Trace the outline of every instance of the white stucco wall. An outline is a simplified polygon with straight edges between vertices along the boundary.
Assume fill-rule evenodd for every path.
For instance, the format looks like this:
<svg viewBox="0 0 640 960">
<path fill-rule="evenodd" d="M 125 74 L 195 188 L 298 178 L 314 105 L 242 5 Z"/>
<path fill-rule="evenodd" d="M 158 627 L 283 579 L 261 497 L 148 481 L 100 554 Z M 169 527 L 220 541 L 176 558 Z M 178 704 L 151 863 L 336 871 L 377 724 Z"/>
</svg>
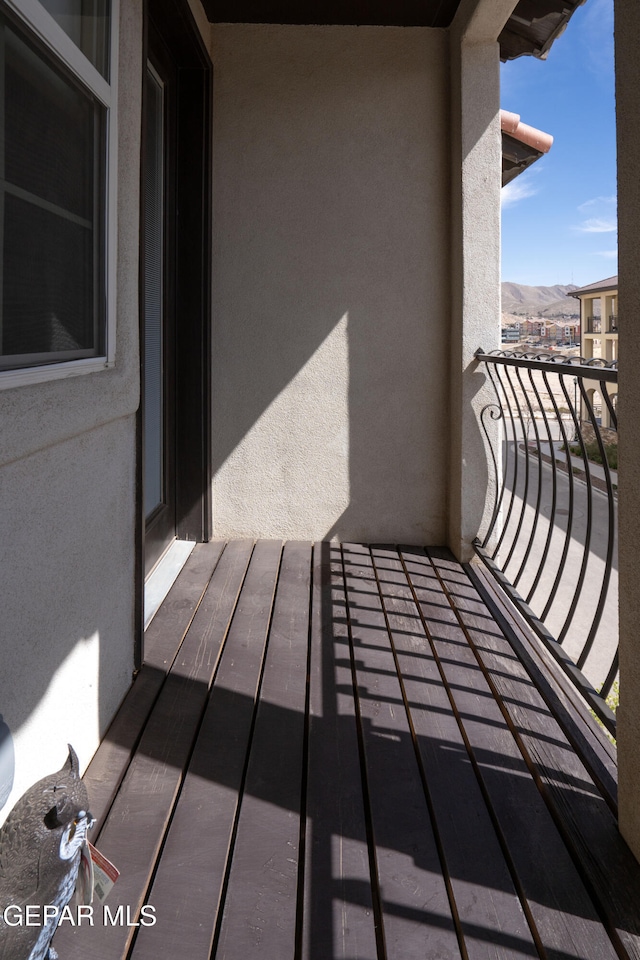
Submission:
<svg viewBox="0 0 640 960">
<path fill-rule="evenodd" d="M 0 533 L 4 558 L 2 569 L 2 674 L 0 680 L 0 710 L 12 734 L 16 761 L 14 800 L 38 777 L 61 766 L 66 756 L 66 743 L 72 743 L 84 765 L 88 762 L 131 681 L 133 644 L 134 520 L 135 437 L 133 418 L 121 418 L 63 443 L 58 443 L 17 460 L 0 470 L 0 502 L 11 507 L 1 511 Z"/>
<path fill-rule="evenodd" d="M 219 536 L 287 537 L 442 542 L 445 538 L 448 434 L 449 186 L 448 46 L 445 32 L 420 28 L 217 25 L 212 28 L 214 71 L 214 234 L 213 401 L 214 535 Z"/>
<path fill-rule="evenodd" d="M 515 0 L 463 0 L 450 30 L 452 113 L 460 122 L 452 128 L 451 181 L 452 212 L 451 361 L 450 402 L 451 407 L 448 544 L 460 560 L 467 561 L 473 556 L 472 541 L 486 525 L 496 496 L 495 479 L 488 470 L 489 454 L 480 428 L 483 407 L 496 401 L 486 373 L 474 359 L 476 349 L 490 350 L 500 346 L 500 232 L 501 138 L 499 111 L 499 51 L 497 37 L 515 5 Z M 500 424 L 485 417 L 485 425 L 492 434 L 496 445 Z"/>
<path fill-rule="evenodd" d="M 135 414 L 139 399 L 138 320 L 138 253 L 139 155 L 142 60 L 142 9 L 137 2 L 122 5 L 118 118 L 119 133 L 118 194 L 117 331 L 115 367 L 93 374 L 0 390 L 0 576 L 3 584 L 0 618 L 0 714 L 11 735 L 15 760 L 14 790 L 0 812 L 1 822 L 18 796 L 38 778 L 60 767 L 66 757 L 66 744 L 71 741 L 85 767 L 131 681 L 134 642 Z M 0 777 L 8 774 L 0 759 Z"/>
</svg>

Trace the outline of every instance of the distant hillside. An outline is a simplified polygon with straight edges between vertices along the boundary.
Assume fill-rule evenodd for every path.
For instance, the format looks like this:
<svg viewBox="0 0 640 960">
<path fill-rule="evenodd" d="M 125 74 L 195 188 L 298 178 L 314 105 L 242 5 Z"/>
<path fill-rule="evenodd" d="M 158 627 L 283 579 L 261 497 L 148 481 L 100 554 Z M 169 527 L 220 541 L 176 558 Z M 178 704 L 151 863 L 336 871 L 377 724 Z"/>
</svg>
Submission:
<svg viewBox="0 0 640 960">
<path fill-rule="evenodd" d="M 577 288 L 577 285 L 533 286 L 524 285 L 508 282 L 502 282 L 502 313 L 521 315 L 528 315 L 550 319 L 561 316 L 572 316 L 579 317 L 579 301 L 566 295 Z"/>
</svg>

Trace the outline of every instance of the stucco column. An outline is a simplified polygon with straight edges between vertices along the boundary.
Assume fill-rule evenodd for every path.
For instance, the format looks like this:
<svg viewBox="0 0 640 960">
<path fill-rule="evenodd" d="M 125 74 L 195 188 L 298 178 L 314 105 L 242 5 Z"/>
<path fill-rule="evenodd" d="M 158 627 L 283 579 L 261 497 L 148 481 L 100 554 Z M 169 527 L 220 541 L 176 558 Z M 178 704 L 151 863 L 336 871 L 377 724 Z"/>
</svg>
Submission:
<svg viewBox="0 0 640 960">
<path fill-rule="evenodd" d="M 452 285 L 449 467 L 450 490 L 448 535 L 450 547 L 462 561 L 472 557 L 472 540 L 479 532 L 485 512 L 491 504 L 492 484 L 479 417 L 483 407 L 494 400 L 486 375 L 473 358 L 478 347 L 489 350 L 500 344 L 500 229 L 501 135 L 499 113 L 499 50 L 496 38 L 515 3 L 478 4 L 469 19 L 465 19 L 471 4 L 462 5 L 451 32 L 452 106 Z M 490 421 L 491 429 L 498 430 L 497 423 Z"/>
<path fill-rule="evenodd" d="M 631 321 L 640 308 L 640 273 L 637 268 L 637 253 L 640 243 L 640 61 L 637 55 L 637 38 L 640 34 L 640 6 L 633 0 L 616 0 L 615 11 L 619 234 L 619 310 L 625 319 L 620 334 L 621 344 L 619 366 L 619 436 L 620 458 L 619 487 L 619 588 L 620 626 L 620 706 L 618 712 L 619 814 L 620 829 L 636 856 L 640 860 L 640 481 L 640 384 L 637 372 L 640 368 L 640 326 Z"/>
</svg>

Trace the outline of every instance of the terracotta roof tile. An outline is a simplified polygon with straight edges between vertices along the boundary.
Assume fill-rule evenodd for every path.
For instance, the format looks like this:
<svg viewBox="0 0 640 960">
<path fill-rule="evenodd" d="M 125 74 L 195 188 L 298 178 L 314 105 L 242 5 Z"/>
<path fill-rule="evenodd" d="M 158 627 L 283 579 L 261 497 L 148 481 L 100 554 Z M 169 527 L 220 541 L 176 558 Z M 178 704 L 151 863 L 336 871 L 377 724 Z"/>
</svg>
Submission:
<svg viewBox="0 0 640 960">
<path fill-rule="evenodd" d="M 544 154 L 550 150 L 554 137 L 527 124 L 521 122 L 519 115 L 505 110 L 500 110 L 501 124 L 501 128 L 503 132 L 507 133 L 515 139 L 527 145 Z"/>
</svg>

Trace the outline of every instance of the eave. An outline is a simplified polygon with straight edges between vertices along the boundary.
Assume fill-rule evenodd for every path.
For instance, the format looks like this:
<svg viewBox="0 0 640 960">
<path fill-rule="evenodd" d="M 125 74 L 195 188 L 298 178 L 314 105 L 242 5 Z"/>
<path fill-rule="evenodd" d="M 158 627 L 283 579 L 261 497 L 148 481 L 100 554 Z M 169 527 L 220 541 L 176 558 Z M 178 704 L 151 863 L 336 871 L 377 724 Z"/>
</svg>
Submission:
<svg viewBox="0 0 640 960">
<path fill-rule="evenodd" d="M 575 10 L 586 0 L 520 0 L 499 37 L 501 61 L 512 60 L 525 55 L 531 55 L 544 60 L 555 40 L 562 34 Z"/>
<path fill-rule="evenodd" d="M 244 23 L 310 25 L 356 25 L 449 27 L 458 9 L 460 0 L 398 0 L 394 3 L 384 0 L 311 0 L 303 5 L 295 0 L 203 0 L 203 5 L 210 23 Z M 564 30 L 575 9 L 585 0 L 520 0 L 499 37 L 501 59 L 505 61 L 525 55 L 532 55 L 544 59 L 554 41 Z"/>
<path fill-rule="evenodd" d="M 502 151 L 502 186 L 506 185 L 550 150 L 553 141 L 553 136 L 521 122 L 519 115 L 501 109 Z"/>
</svg>

